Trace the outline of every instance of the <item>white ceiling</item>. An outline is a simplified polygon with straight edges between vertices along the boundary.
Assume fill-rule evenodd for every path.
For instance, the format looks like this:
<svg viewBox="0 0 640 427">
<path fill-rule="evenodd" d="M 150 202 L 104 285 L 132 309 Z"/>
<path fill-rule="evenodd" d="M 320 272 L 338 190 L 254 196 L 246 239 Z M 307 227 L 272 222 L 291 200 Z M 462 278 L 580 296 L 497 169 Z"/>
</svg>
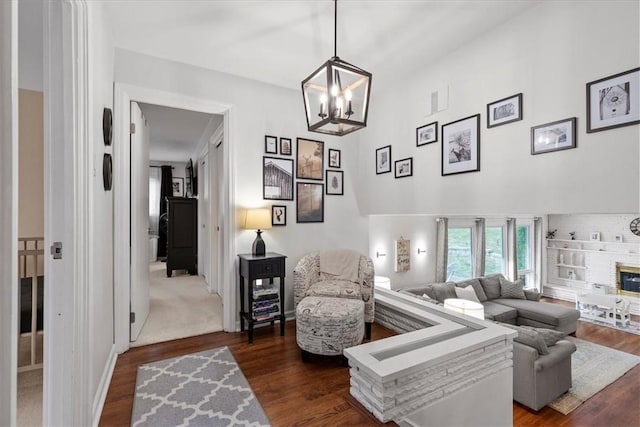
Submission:
<svg viewBox="0 0 640 427">
<path fill-rule="evenodd" d="M 301 81 L 333 55 L 333 2 L 329 0 L 195 1 L 110 0 L 105 2 L 108 22 L 112 24 L 116 47 L 229 73 L 298 90 Z M 541 0 L 490 0 L 454 1 L 382 0 L 378 1 L 344 0 L 338 2 L 338 56 L 372 73 L 374 88 L 389 86 L 406 74 L 417 70 L 535 4 Z"/>
<path fill-rule="evenodd" d="M 201 141 L 208 141 L 211 136 L 222 122 L 223 116 L 185 110 L 143 103 L 138 103 L 149 125 L 150 131 L 150 160 L 161 161 L 186 162 L 191 158 Z"/>
</svg>

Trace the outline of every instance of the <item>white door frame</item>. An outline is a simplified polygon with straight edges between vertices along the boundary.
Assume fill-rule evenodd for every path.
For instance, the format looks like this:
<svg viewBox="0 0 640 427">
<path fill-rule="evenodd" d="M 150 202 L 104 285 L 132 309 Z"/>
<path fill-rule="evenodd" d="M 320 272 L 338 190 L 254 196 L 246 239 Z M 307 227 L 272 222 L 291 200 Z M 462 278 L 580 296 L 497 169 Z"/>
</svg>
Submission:
<svg viewBox="0 0 640 427">
<path fill-rule="evenodd" d="M 0 2 L 0 183 L 0 258 L 0 340 L 3 344 L 2 355 L 0 359 L 0 425 L 16 425 L 17 366 L 17 308 L 18 302 L 17 293 L 18 275 L 17 271 L 18 189 L 18 63 L 17 55 L 18 49 L 18 0 Z"/>
<path fill-rule="evenodd" d="M 89 425 L 95 422 L 89 377 L 92 354 L 89 341 L 91 280 L 93 269 L 93 242 L 91 233 L 93 222 L 93 149 L 90 118 L 90 92 L 88 8 L 86 0 L 59 0 L 44 2 L 44 104 L 45 248 L 49 248 L 53 241 L 63 242 L 63 259 L 53 260 L 50 254 L 44 257 L 45 278 L 44 313 L 44 348 L 43 425 Z"/>
<path fill-rule="evenodd" d="M 225 226 L 230 231 L 235 229 L 234 215 L 235 197 L 235 145 L 233 139 L 236 127 L 234 109 L 232 105 L 207 99 L 191 97 L 181 94 L 116 82 L 114 89 L 114 225 L 116 232 L 114 238 L 114 299 L 115 343 L 117 352 L 121 353 L 129 349 L 130 269 L 129 225 L 130 199 L 130 181 L 129 177 L 130 157 L 128 150 L 122 149 L 129 136 L 129 106 L 131 101 L 135 101 L 207 113 L 224 115 L 225 141 L 227 147 L 225 165 L 223 173 L 227 180 L 223 202 L 229 212 Z M 223 327 L 225 331 L 236 331 L 234 291 L 235 287 L 235 241 L 232 237 L 235 233 L 225 232 L 224 252 L 219 254 L 225 280 L 223 285 L 226 289 L 223 301 Z"/>
</svg>

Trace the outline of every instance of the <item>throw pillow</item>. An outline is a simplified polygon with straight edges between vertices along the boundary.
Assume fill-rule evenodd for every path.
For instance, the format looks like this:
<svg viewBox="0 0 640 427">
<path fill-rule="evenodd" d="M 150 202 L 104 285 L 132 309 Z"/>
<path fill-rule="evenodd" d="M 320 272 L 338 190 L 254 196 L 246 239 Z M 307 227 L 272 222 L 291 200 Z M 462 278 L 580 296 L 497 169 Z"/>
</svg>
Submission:
<svg viewBox="0 0 640 427">
<path fill-rule="evenodd" d="M 494 275 L 485 276 L 478 278 L 481 284 L 488 300 L 499 299 L 501 295 L 501 291 L 499 279 L 503 278 L 502 274 L 496 274 Z"/>
<path fill-rule="evenodd" d="M 551 329 L 543 328 L 535 328 L 530 326 L 526 326 L 521 326 L 521 328 L 532 330 L 536 332 L 541 336 L 545 343 L 548 347 L 553 346 L 560 340 L 564 339 L 567 334 L 563 332 Z"/>
<path fill-rule="evenodd" d="M 525 289 L 524 292 L 525 296 L 527 300 L 538 301 L 540 300 L 541 295 L 538 291 Z"/>
<path fill-rule="evenodd" d="M 510 281 L 501 277 L 499 280 L 500 284 L 501 294 L 501 298 L 522 299 L 526 299 L 525 294 L 523 288 L 523 281 L 519 280 L 515 282 Z"/>
<path fill-rule="evenodd" d="M 436 300 L 436 295 L 432 284 L 428 285 L 424 288 L 424 294 L 425 294 L 430 298 Z"/>
<path fill-rule="evenodd" d="M 519 343 L 536 349 L 540 355 L 544 355 L 549 354 L 548 348 L 541 334 L 539 334 L 536 330 L 530 329 L 520 326 L 513 325 L 505 323 L 500 323 L 501 326 L 507 327 L 514 330 L 518 332 L 518 334 L 514 339 L 514 341 Z"/>
<path fill-rule="evenodd" d="M 477 278 L 455 283 L 457 287 L 464 288 L 468 286 L 472 286 L 479 301 L 479 302 L 483 302 L 487 301 L 487 297 L 484 291 L 480 282 Z"/>
<path fill-rule="evenodd" d="M 432 298 L 427 294 L 425 292 L 420 298 L 430 303 L 438 305 L 440 304 L 437 300 Z"/>
<path fill-rule="evenodd" d="M 472 301 L 480 303 L 480 302 L 472 286 L 468 286 L 464 288 L 459 287 L 455 287 L 455 291 L 458 298 Z"/>
<path fill-rule="evenodd" d="M 443 303 L 445 299 L 452 298 L 457 298 L 455 291 L 455 284 L 452 282 L 446 282 L 444 283 L 437 283 L 433 284 L 433 290 L 437 300 L 442 303 Z"/>
</svg>

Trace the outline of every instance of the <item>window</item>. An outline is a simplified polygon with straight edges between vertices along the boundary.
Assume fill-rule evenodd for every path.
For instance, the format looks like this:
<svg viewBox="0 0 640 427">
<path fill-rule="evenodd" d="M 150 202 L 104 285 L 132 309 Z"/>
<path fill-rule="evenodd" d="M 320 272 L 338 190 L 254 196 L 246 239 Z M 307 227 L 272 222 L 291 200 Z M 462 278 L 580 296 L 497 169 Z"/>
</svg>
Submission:
<svg viewBox="0 0 640 427">
<path fill-rule="evenodd" d="M 504 239 L 504 228 L 500 226 L 491 227 L 487 226 L 485 229 L 485 274 L 487 275 L 501 273 L 505 273 Z"/>
<path fill-rule="evenodd" d="M 525 288 L 534 286 L 533 279 L 532 247 L 531 230 L 531 225 L 518 225 L 516 229 L 517 267 L 518 273 L 518 277 L 524 279 Z"/>
<path fill-rule="evenodd" d="M 472 259 L 472 228 L 449 228 L 448 233 L 448 254 L 447 277 L 447 281 L 458 281 L 468 279 L 473 277 Z"/>
</svg>

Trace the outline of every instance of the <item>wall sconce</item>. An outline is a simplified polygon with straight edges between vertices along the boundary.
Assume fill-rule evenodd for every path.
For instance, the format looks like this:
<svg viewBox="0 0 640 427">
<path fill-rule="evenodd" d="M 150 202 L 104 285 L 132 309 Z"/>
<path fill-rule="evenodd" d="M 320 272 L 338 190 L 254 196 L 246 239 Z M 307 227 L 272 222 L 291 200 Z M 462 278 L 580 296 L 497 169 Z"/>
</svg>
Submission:
<svg viewBox="0 0 640 427">
<path fill-rule="evenodd" d="M 376 258 L 378 258 L 386 256 L 386 253 L 384 253 L 376 251 Z"/>
<path fill-rule="evenodd" d="M 417 248 L 419 249 L 417 249 L 418 255 L 419 255 L 423 253 L 426 253 L 427 252 L 426 249 Z"/>
</svg>

